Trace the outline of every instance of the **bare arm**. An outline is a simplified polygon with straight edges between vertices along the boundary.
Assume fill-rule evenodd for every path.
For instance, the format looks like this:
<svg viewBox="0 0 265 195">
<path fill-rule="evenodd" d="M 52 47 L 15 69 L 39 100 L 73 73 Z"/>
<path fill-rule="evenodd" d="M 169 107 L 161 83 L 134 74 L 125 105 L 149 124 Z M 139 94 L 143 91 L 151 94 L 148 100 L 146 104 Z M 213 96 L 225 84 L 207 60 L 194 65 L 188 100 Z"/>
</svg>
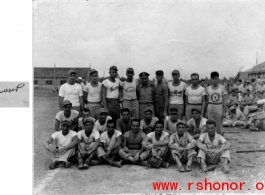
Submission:
<svg viewBox="0 0 265 195">
<path fill-rule="evenodd" d="M 163 88 L 165 102 L 164 107 L 164 117 L 168 116 L 167 115 L 168 104 L 169 100 L 168 95 L 168 87 L 165 85 Z"/>
<path fill-rule="evenodd" d="M 223 102 L 224 100 L 223 105 L 223 111 L 224 115 L 223 113 L 224 117 L 226 112 L 227 112 L 227 95 L 225 95 L 227 94 L 223 95 Z"/>
<path fill-rule="evenodd" d="M 142 140 L 142 145 L 144 149 L 150 149 L 149 143 L 150 145 L 149 140 L 148 136 L 147 135 L 143 141 Z"/>
<path fill-rule="evenodd" d="M 60 131 L 61 130 L 60 127 L 60 121 L 57 119 L 55 119 L 55 131 Z"/>
<path fill-rule="evenodd" d="M 205 110 L 206 106 L 205 108 L 206 102 L 206 96 L 205 94 L 202 98 L 202 109 L 201 107 L 202 112 L 201 110 L 202 116 L 203 116 L 205 112 Z"/>
<path fill-rule="evenodd" d="M 102 83 L 101 95 L 103 107 L 107 108 L 106 103 L 106 95 L 107 89 Z"/>
<path fill-rule="evenodd" d="M 197 143 L 196 143 L 198 148 L 203 150 L 203 151 L 207 152 L 210 150 L 203 145 L 201 140 L 199 139 L 197 139 Z"/>
<path fill-rule="evenodd" d="M 82 112 L 84 107 L 83 96 L 81 96 L 79 97 L 80 105 L 80 112 Z"/>
<path fill-rule="evenodd" d="M 84 91 L 83 92 L 83 99 L 85 104 L 89 103 L 88 102 L 87 100 L 88 92 Z"/>
<path fill-rule="evenodd" d="M 88 153 L 90 154 L 97 150 L 100 144 L 100 139 L 99 138 L 95 140 L 95 143 Z"/>
<path fill-rule="evenodd" d="M 167 135 L 164 140 L 160 141 L 157 142 L 152 145 L 156 146 L 168 146 L 169 142 L 169 136 Z"/>
<path fill-rule="evenodd" d="M 118 119 L 116 125 L 117 130 L 121 132 L 122 132 L 122 130 L 119 122 L 118 121 L 120 119 Z"/>
<path fill-rule="evenodd" d="M 52 151 L 50 152 L 54 152 L 57 150 L 50 146 L 50 144 L 55 140 L 51 137 L 43 143 L 44 148 L 47 150 Z"/>
<path fill-rule="evenodd" d="M 72 130 L 77 131 L 78 131 L 78 117 L 74 119 L 74 123 L 72 127 Z"/>
<path fill-rule="evenodd" d="M 78 135 L 74 136 L 72 142 L 63 148 L 65 148 L 67 150 L 75 147 L 80 141 L 77 136 Z"/>
<path fill-rule="evenodd" d="M 59 96 L 59 107 L 62 112 L 63 108 L 62 104 L 64 97 Z"/>
<path fill-rule="evenodd" d="M 122 142 L 122 136 L 121 135 L 117 137 L 117 141 L 116 142 L 112 147 L 112 148 L 109 149 L 112 151 L 120 146 Z"/>
<path fill-rule="evenodd" d="M 228 141 L 227 140 L 224 144 L 224 146 L 219 149 L 221 153 L 222 152 L 226 150 L 229 150 L 231 146 L 231 143 Z"/>
</svg>

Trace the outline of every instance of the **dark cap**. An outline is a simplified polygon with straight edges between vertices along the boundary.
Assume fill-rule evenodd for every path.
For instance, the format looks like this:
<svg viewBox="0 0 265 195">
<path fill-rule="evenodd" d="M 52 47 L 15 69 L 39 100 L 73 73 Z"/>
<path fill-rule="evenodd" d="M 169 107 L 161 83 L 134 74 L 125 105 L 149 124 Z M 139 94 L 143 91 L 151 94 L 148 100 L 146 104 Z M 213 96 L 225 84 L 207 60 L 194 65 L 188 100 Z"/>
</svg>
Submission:
<svg viewBox="0 0 265 195">
<path fill-rule="evenodd" d="M 234 88 L 234 90 L 233 88 L 231 92 L 237 92 L 237 88 Z"/>
<path fill-rule="evenodd" d="M 94 119 L 90 117 L 87 117 L 83 119 L 83 123 L 85 124 L 85 123 L 89 122 L 93 124 L 94 124 Z"/>
<path fill-rule="evenodd" d="M 104 113 L 108 113 L 108 109 L 106 108 L 100 108 L 99 110 L 99 114 Z"/>
<path fill-rule="evenodd" d="M 176 108 L 170 108 L 169 111 L 169 113 L 178 113 L 178 109 Z"/>
<path fill-rule="evenodd" d="M 114 70 L 118 71 L 117 67 L 113 65 L 113 66 L 110 67 L 110 70 Z"/>
<path fill-rule="evenodd" d="M 98 73 L 98 71 L 94 69 L 92 69 L 90 73 L 91 76 L 93 73 Z"/>
<path fill-rule="evenodd" d="M 180 72 L 179 71 L 175 69 L 175 70 L 172 71 L 172 74 L 180 74 Z"/>
<path fill-rule="evenodd" d="M 191 112 L 196 111 L 200 113 L 201 113 L 201 109 L 199 108 L 195 108 L 191 109 Z"/>
<path fill-rule="evenodd" d="M 134 69 L 130 67 L 128 68 L 127 68 L 126 72 L 130 72 L 128 71 L 133 72 L 134 72 Z"/>
<path fill-rule="evenodd" d="M 151 111 L 153 114 L 153 110 L 149 107 L 148 107 L 146 108 L 145 108 L 144 112 Z"/>
<path fill-rule="evenodd" d="M 156 75 L 164 75 L 164 72 L 161 70 L 157 70 L 156 73 Z"/>
<path fill-rule="evenodd" d="M 68 72 L 68 76 L 71 74 L 75 74 L 77 73 L 73 70 L 69 70 Z"/>
<path fill-rule="evenodd" d="M 71 105 L 72 107 L 72 103 L 68 100 L 64 100 L 62 104 L 64 108 L 65 105 Z"/>
<path fill-rule="evenodd" d="M 146 72 L 142 72 L 138 75 L 141 77 L 144 76 L 148 76 L 150 75 Z"/>
<path fill-rule="evenodd" d="M 69 126 L 71 126 L 72 122 L 71 124 L 71 121 L 67 120 L 65 120 L 61 122 L 61 126 L 65 124 Z"/>
</svg>

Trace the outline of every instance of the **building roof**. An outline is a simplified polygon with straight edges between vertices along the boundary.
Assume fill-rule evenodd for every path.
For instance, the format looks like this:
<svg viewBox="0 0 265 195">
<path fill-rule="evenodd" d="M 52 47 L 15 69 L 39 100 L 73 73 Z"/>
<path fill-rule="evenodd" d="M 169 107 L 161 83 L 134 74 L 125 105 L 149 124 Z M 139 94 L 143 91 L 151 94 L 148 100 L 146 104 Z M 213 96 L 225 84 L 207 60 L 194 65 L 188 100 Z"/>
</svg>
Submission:
<svg viewBox="0 0 265 195">
<path fill-rule="evenodd" d="M 262 73 L 263 72 L 264 74 L 265 70 L 265 62 L 263 62 L 259 64 L 250 69 L 246 70 L 245 72 L 249 74 L 254 73 Z"/>
<path fill-rule="evenodd" d="M 78 67 L 73 68 L 65 67 L 56 67 L 55 70 L 55 78 L 67 78 L 67 75 L 68 71 L 72 69 L 76 71 L 77 75 L 75 76 L 80 77 L 81 77 L 85 80 L 87 78 L 88 72 L 90 72 L 91 71 L 89 67 L 87 68 L 82 68 Z M 54 68 L 48 67 L 34 67 L 34 78 L 54 78 Z"/>
</svg>

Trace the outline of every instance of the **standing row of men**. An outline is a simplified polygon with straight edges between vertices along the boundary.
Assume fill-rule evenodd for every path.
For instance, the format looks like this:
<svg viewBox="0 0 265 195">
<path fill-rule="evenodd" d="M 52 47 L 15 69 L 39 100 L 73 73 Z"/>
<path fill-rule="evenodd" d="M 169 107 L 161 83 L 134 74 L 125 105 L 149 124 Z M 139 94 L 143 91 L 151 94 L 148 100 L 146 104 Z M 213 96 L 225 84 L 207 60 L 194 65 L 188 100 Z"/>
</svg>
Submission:
<svg viewBox="0 0 265 195">
<path fill-rule="evenodd" d="M 221 135 L 222 120 L 225 115 L 227 107 L 226 104 L 227 94 L 224 86 L 219 84 L 219 76 L 218 72 L 212 72 L 211 74 L 212 84 L 206 88 L 200 86 L 199 81 L 199 76 L 196 72 L 191 75 L 191 79 L 192 85 L 188 86 L 180 80 L 180 73 L 177 69 L 172 71 L 172 76 L 173 80 L 167 84 L 163 82 L 163 71 L 161 70 L 156 71 L 157 84 L 153 85 L 149 80 L 149 74 L 145 72 L 139 73 L 140 80 L 134 79 L 134 72 L 133 68 L 127 68 L 126 73 L 127 79 L 123 82 L 117 78 L 117 74 L 118 70 L 116 66 L 111 66 L 109 70 L 110 77 L 100 83 L 98 80 L 98 73 L 95 69 L 90 72 L 91 80 L 84 88 L 84 92 L 80 85 L 75 83 L 76 72 L 71 69 L 68 73 L 68 81 L 60 87 L 59 94 L 59 105 L 61 110 L 63 110 L 63 100 L 69 100 L 72 104 L 73 109 L 82 113 L 84 108 L 89 108 L 91 116 L 97 120 L 100 117 L 98 112 L 101 107 L 105 107 L 109 110 L 109 114 L 115 122 L 121 117 L 120 112 L 121 108 L 128 108 L 130 111 L 130 115 L 136 119 L 145 119 L 145 109 L 149 108 L 153 111 L 152 115 L 156 116 L 159 120 L 163 120 L 167 116 L 171 108 L 176 108 L 178 111 L 178 118 L 182 121 L 185 115 L 186 122 L 190 119 L 192 114 L 191 111 L 194 108 L 201 110 L 201 114 L 209 119 L 215 120 L 217 124 L 217 132 Z"/>
</svg>

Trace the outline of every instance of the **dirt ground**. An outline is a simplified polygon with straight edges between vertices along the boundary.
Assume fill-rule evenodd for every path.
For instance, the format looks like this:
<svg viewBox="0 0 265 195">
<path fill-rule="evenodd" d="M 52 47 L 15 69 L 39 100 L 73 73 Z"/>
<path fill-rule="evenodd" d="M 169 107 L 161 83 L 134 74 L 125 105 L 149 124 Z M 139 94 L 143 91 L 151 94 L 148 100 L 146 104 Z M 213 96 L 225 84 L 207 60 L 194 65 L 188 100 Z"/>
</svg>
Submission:
<svg viewBox="0 0 265 195">
<path fill-rule="evenodd" d="M 58 104 L 58 99 L 57 95 L 47 92 L 35 92 L 34 99 L 34 194 L 54 194 L 76 194 L 80 195 L 85 194 L 105 194 L 109 193 L 113 194 L 122 193 L 159 193 L 196 192 L 195 183 L 189 191 L 187 186 L 188 182 L 203 182 L 205 178 L 211 182 L 242 182 L 246 183 L 241 191 L 237 190 L 236 192 L 256 192 L 265 193 L 265 187 L 262 191 L 255 190 L 255 184 L 262 181 L 265 186 L 265 152 L 247 153 L 236 153 L 237 149 L 252 149 L 256 148 L 265 149 L 265 132 L 251 132 L 248 130 L 243 130 L 236 128 L 225 128 L 225 136 L 232 144 L 230 170 L 230 174 L 223 174 L 219 165 L 215 171 L 204 174 L 200 172 L 199 164 L 193 163 L 193 172 L 179 173 L 175 164 L 166 169 L 147 169 L 143 167 L 132 165 L 123 165 L 121 169 L 105 165 L 93 166 L 86 170 L 79 171 L 76 164 L 69 169 L 60 168 L 50 171 L 48 166 L 51 161 L 48 155 L 43 148 L 42 144 L 45 139 L 49 138 L 54 131 L 54 118 L 59 109 Z M 179 182 L 179 190 L 173 191 L 162 191 L 164 190 L 154 191 L 152 186 L 152 182 L 162 182 L 160 181 L 171 182 Z M 223 191 L 207 191 L 210 192 L 225 192 Z M 225 191 L 228 192 L 235 192 L 233 191 Z"/>
</svg>

